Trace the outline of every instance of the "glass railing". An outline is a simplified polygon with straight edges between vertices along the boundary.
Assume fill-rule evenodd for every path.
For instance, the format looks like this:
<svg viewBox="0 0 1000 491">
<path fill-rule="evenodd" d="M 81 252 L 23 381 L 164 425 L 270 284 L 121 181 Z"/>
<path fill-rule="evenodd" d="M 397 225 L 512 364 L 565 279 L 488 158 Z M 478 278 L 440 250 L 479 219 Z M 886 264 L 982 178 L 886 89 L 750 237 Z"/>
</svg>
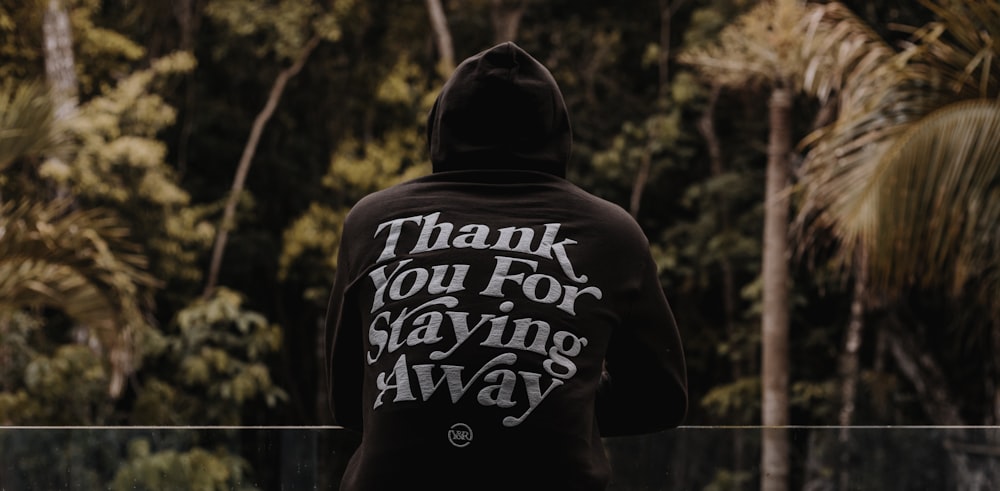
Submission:
<svg viewBox="0 0 1000 491">
<path fill-rule="evenodd" d="M 761 490 L 760 449 L 764 432 L 775 432 L 790 444 L 788 490 L 1000 490 L 1000 427 L 794 427 L 782 428 L 689 426 L 650 435 L 606 439 L 606 448 L 614 470 L 610 490 Z M 0 427 L 0 490 L 166 490 L 199 489 L 321 490 L 336 489 L 340 474 L 358 440 L 356 435 L 334 427 Z"/>
</svg>

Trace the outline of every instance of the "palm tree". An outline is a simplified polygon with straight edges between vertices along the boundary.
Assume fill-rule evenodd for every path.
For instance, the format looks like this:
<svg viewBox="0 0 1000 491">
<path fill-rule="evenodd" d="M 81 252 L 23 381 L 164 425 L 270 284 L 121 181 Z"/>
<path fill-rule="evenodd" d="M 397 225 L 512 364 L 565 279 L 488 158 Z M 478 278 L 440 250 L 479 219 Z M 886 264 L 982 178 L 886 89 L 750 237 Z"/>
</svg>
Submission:
<svg viewBox="0 0 1000 491">
<path fill-rule="evenodd" d="M 850 58 L 827 57 L 824 67 L 815 70 L 814 87 L 839 87 L 839 113 L 834 123 L 812 135 L 805 143 L 811 148 L 804 161 L 799 182 L 802 208 L 797 221 L 807 248 L 812 238 L 831 233 L 839 244 L 840 260 L 857 274 L 859 289 L 882 292 L 885 301 L 914 287 L 934 289 L 958 297 L 970 293 L 992 317 L 991 341 L 994 353 L 1000 350 L 1000 205 L 1000 138 L 1000 66 L 996 63 L 1000 50 L 1000 3 L 993 1 L 921 0 L 939 19 L 915 32 L 913 45 L 897 54 L 882 48 Z M 932 374 L 939 371 L 903 337 L 890 335 L 891 352 L 903 373 L 914 382 L 930 417 L 938 424 L 965 425 L 957 404 Z M 997 478 L 1000 470 L 975 468 L 964 455 L 951 454 L 965 489 L 984 489 L 985 483 Z M 1000 422 L 1000 360 L 993 359 L 993 409 L 989 423 Z"/>
<path fill-rule="evenodd" d="M 807 63 L 802 72 L 803 90 L 819 100 L 825 113 L 841 108 L 840 113 L 859 107 L 858 96 L 873 85 L 870 77 L 891 78 L 899 73 L 887 69 L 897 52 L 866 24 L 844 5 L 835 2 L 823 5 L 812 5 L 800 28 L 802 33 L 802 47 Z M 868 306 L 868 260 L 866 251 L 856 248 L 851 269 L 854 279 L 850 314 L 839 359 L 840 392 L 841 406 L 838 416 L 838 439 L 840 446 L 839 487 L 844 489 L 848 488 L 850 471 L 849 459 L 850 427 L 854 422 L 855 403 L 860 372 L 859 356 Z M 804 227 L 802 217 L 812 217 L 815 204 L 807 200 L 799 200 L 799 218 L 794 225 L 799 257 L 809 255 L 819 236 L 823 236 L 822 229 Z M 809 186 L 808 182 L 800 182 L 797 186 Z M 813 134 L 810 138 L 816 138 L 822 131 Z"/>
<path fill-rule="evenodd" d="M 1000 260 L 1000 197 L 996 192 L 1000 169 L 1000 65 L 995 61 L 1000 54 L 1000 2 L 922 1 L 938 14 L 939 20 L 916 32 L 916 42 L 902 53 L 870 58 L 870 64 L 856 70 L 857 77 L 842 89 L 837 120 L 805 141 L 812 147 L 805 159 L 799 182 L 802 207 L 798 219 L 804 231 L 829 230 L 839 242 L 842 262 L 849 265 L 859 250 L 867 256 L 872 288 L 892 294 L 914 287 L 939 287 L 956 296 L 971 289 L 997 321 L 1000 317 Z M 843 67 L 826 72 L 828 80 L 843 74 Z"/>
<path fill-rule="evenodd" d="M 763 291 L 762 332 L 762 431 L 761 490 L 787 490 L 789 473 L 789 445 L 787 429 L 790 420 L 788 402 L 789 373 L 788 360 L 789 314 L 788 283 L 788 227 L 789 203 L 787 190 L 789 175 L 789 160 L 792 150 L 792 113 L 794 97 L 801 87 L 797 73 L 802 64 L 798 47 L 797 27 L 805 12 L 803 4 L 796 0 L 779 0 L 775 2 L 763 2 L 722 31 L 718 44 L 683 54 L 680 60 L 695 65 L 708 78 L 725 86 L 741 88 L 752 85 L 762 85 L 769 88 L 769 136 L 767 155 L 762 275 Z"/>
<path fill-rule="evenodd" d="M 33 170 L 41 155 L 49 155 L 60 146 L 61 139 L 54 119 L 51 100 L 40 84 L 8 85 L 0 89 L 0 169 L 8 179 L 0 185 L 4 193 L 0 202 L 0 332 L 4 331 L 12 313 L 26 309 L 45 307 L 63 311 L 104 352 L 112 369 L 110 392 L 114 397 L 121 393 L 126 376 L 135 368 L 134 347 L 138 337 L 150 328 L 143 310 L 144 294 L 156 281 L 145 272 L 146 259 L 128 240 L 128 232 L 115 217 L 100 209 L 81 210 L 66 199 L 51 201 L 42 200 L 44 186 Z"/>
</svg>

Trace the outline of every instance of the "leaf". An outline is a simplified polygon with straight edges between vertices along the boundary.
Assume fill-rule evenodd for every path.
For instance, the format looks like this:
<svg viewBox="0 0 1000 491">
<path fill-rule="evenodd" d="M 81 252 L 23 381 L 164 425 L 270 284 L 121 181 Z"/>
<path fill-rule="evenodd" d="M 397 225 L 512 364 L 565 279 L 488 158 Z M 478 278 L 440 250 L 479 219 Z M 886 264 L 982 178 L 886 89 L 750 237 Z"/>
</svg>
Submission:
<svg viewBox="0 0 1000 491">
<path fill-rule="evenodd" d="M 866 187 L 866 195 L 873 203 L 861 207 L 871 212 L 870 218 L 852 220 L 861 225 L 856 233 L 869 248 L 873 282 L 877 285 L 897 290 L 910 285 L 945 285 L 956 295 L 974 279 L 983 281 L 982 274 L 995 276 L 985 284 L 991 289 L 998 285 L 995 278 L 1000 264 L 1000 200 L 1000 137 L 1000 102 L 992 100 L 975 100 L 950 104 L 916 123 L 897 140 L 880 163 L 877 177 Z M 992 294 L 993 307 L 1000 313 L 1000 298 Z"/>
</svg>

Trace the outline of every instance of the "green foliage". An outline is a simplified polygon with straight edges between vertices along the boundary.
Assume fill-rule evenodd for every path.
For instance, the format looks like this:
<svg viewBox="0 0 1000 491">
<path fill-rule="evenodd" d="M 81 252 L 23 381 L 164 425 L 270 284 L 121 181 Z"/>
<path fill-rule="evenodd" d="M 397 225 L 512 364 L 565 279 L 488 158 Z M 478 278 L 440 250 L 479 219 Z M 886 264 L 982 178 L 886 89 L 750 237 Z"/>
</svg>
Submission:
<svg viewBox="0 0 1000 491">
<path fill-rule="evenodd" d="M 333 156 L 328 174 L 323 179 L 323 185 L 333 191 L 358 199 L 374 191 L 426 174 L 430 165 L 417 160 L 422 156 L 424 146 L 422 136 L 414 130 L 387 133 L 383 141 L 374 141 L 364 144 L 351 139 L 346 140 Z"/>
<path fill-rule="evenodd" d="M 314 0 L 287 0 L 277 3 L 262 1 L 228 0 L 211 0 L 205 8 L 205 13 L 213 20 L 223 25 L 244 42 L 248 39 L 253 41 L 252 50 L 258 58 L 265 58 L 271 52 L 280 60 L 296 59 L 310 37 L 317 36 L 329 41 L 337 41 L 342 35 L 341 27 L 342 19 L 353 6 L 354 0 L 336 0 L 329 2 L 321 2 Z"/>
<path fill-rule="evenodd" d="M 141 424 L 209 424 L 236 425 L 241 421 L 241 412 L 250 402 L 261 401 L 270 408 L 287 399 L 287 394 L 273 382 L 267 358 L 281 347 L 282 329 L 269 323 L 261 314 L 244 309 L 242 295 L 225 288 L 217 288 L 209 298 L 195 300 L 191 305 L 177 313 L 171 329 L 166 334 L 166 347 L 153 361 L 174 368 L 175 372 L 147 379 L 145 389 L 139 393 L 132 416 L 133 422 Z"/>
<path fill-rule="evenodd" d="M 5 60 L 0 65 L 0 80 L 30 80 L 39 78 L 43 72 L 43 66 L 41 62 L 42 35 L 42 16 L 44 9 L 40 0 L 33 0 L 21 2 L 6 2 L 0 6 L 0 59 Z"/>
<path fill-rule="evenodd" d="M 723 1 L 700 2 L 691 15 L 691 19 L 683 35 L 684 41 L 683 45 L 688 48 L 700 47 L 718 40 L 718 35 L 732 20 L 752 6 L 753 2 L 746 0 L 737 0 L 733 1 L 725 0 Z"/>
<path fill-rule="evenodd" d="M 101 26 L 102 11 L 107 3 L 100 0 L 68 0 L 59 2 L 69 11 L 70 27 L 73 35 L 76 69 L 82 95 L 88 96 L 105 89 L 110 81 L 122 74 L 129 73 L 136 62 L 140 61 L 146 52 L 142 46 L 114 29 Z M 29 0 L 16 2 L 6 2 L 0 6 L 0 59 L 5 60 L 0 66 L 0 80 L 23 80 L 38 79 L 44 76 L 44 59 L 43 19 L 49 4 L 48 0 Z"/>
<path fill-rule="evenodd" d="M 131 72 L 134 63 L 140 60 L 145 54 L 145 48 L 118 31 L 100 26 L 98 18 L 104 2 L 97 0 L 73 0 L 68 2 L 70 11 L 70 22 L 74 33 L 78 64 L 82 59 L 93 63 L 84 70 L 78 70 L 82 93 L 89 94 L 107 90 L 109 81 L 115 78 L 117 74 Z"/>
<path fill-rule="evenodd" d="M 675 159 L 663 154 L 666 150 L 678 151 L 677 144 L 682 135 L 680 111 L 676 109 L 666 113 L 655 113 L 639 123 L 628 122 L 624 123 L 620 133 L 612 140 L 610 148 L 595 153 L 593 159 L 594 168 L 609 179 L 628 181 L 645 159 L 657 158 L 656 170 L 678 164 Z M 655 174 L 650 177 L 655 179 Z M 678 157 L 684 157 L 683 153 Z"/>
<path fill-rule="evenodd" d="M 329 285 L 336 267 L 336 252 L 340 242 L 340 232 L 346 215 L 353 203 L 370 193 L 425 174 L 429 171 L 429 163 L 419 161 L 424 151 L 423 140 L 415 130 L 389 132 L 383 141 L 373 141 L 363 145 L 359 142 L 348 139 L 333 155 L 328 173 L 323 177 L 323 184 L 341 203 L 335 207 L 314 203 L 284 231 L 282 252 L 279 261 L 279 278 L 286 279 L 293 268 L 308 273 L 300 278 L 306 282 L 304 297 L 318 305 L 324 306 Z"/>
<path fill-rule="evenodd" d="M 84 345 L 63 345 L 58 348 L 52 356 L 33 354 L 29 363 L 17 368 L 23 368 L 22 377 L 18 381 L 5 376 L 4 390 L 0 392 L 0 424 L 39 425 L 82 425 L 103 423 L 110 412 L 107 395 L 109 375 L 99 356 L 90 348 Z M 0 346 L 2 350 L 8 346 Z"/>
<path fill-rule="evenodd" d="M 50 161 L 40 168 L 39 175 L 69 187 L 79 200 L 89 205 L 115 209 L 125 220 L 152 260 L 151 271 L 168 285 L 196 283 L 201 277 L 201 268 L 197 262 L 201 253 L 209 247 L 214 236 L 214 226 L 205 218 L 214 209 L 210 206 L 191 206 L 189 193 L 180 187 L 176 174 L 166 161 L 167 147 L 158 135 L 175 121 L 176 113 L 156 91 L 164 89 L 164 84 L 170 77 L 190 72 L 195 66 L 194 58 L 184 53 L 176 53 L 154 61 L 149 69 L 136 71 L 102 95 L 84 103 L 70 123 L 69 133 L 77 145 L 74 157 L 65 163 Z"/>
<path fill-rule="evenodd" d="M 12 79 L 5 79 L 0 86 L 0 171 L 5 170 L 17 159 L 26 158 L 40 158 L 46 155 L 51 155 L 60 150 L 61 136 L 53 117 L 53 104 L 42 84 L 35 82 L 16 82 Z M 6 178 L 1 178 L 1 186 Z"/>
<path fill-rule="evenodd" d="M 903 133 L 882 159 L 879 171 L 866 189 L 874 203 L 864 207 L 875 208 L 859 219 L 865 244 L 869 246 L 874 285 L 887 289 L 898 289 L 915 283 L 920 286 L 940 285 L 957 297 L 967 288 L 975 290 L 994 315 L 1000 315 L 1000 235 L 996 226 L 1000 219 L 1000 196 L 996 191 L 1000 178 L 1000 139 L 995 138 L 1000 130 L 1000 104 L 992 100 L 974 100 L 947 106 L 923 119 Z"/>
<path fill-rule="evenodd" d="M 13 315 L 28 308 L 50 308 L 60 310 L 77 326 L 79 335 L 107 352 L 111 375 L 109 391 L 113 397 L 121 393 L 125 377 L 139 365 L 139 347 L 156 336 L 144 314 L 144 308 L 149 299 L 142 291 L 154 286 L 155 280 L 145 272 L 145 258 L 129 240 L 128 232 L 115 217 L 100 209 L 69 211 L 67 201 L 49 204 L 31 203 L 19 206 L 8 205 L 0 206 L 0 226 L 4 232 L 0 239 L 0 327 Z"/>
<path fill-rule="evenodd" d="M 800 411 L 808 415 L 810 421 L 836 421 L 839 405 L 838 381 L 832 378 L 825 381 L 818 382 L 814 381 L 802 380 L 793 383 L 790 388 L 789 403 L 792 409 Z"/>
<path fill-rule="evenodd" d="M 742 87 L 758 85 L 778 85 L 798 89 L 801 74 L 808 61 L 802 57 L 807 54 L 800 49 L 801 35 L 798 25 L 807 13 L 804 7 L 799 1 L 762 1 L 728 25 L 720 32 L 715 42 L 695 46 L 682 54 L 682 62 L 696 66 L 708 80 L 730 87 Z"/>
<path fill-rule="evenodd" d="M 724 491 L 736 489 L 744 489 L 751 483 L 754 476 L 750 472 L 742 471 L 732 471 L 723 469 L 718 471 L 711 483 L 710 483 L 703 488 L 703 491 Z"/>
<path fill-rule="evenodd" d="M 287 278 L 288 272 L 292 264 L 310 251 L 318 251 L 325 254 L 319 260 L 329 270 L 335 270 L 337 255 L 331 252 L 337 250 L 340 242 L 340 234 L 346 214 L 346 209 L 336 211 L 325 206 L 314 203 L 305 214 L 294 221 L 284 234 L 284 248 L 281 255 L 279 276 L 283 279 Z"/>
<path fill-rule="evenodd" d="M 711 416 L 723 421 L 751 422 L 760 420 L 761 383 L 759 376 L 741 378 L 728 384 L 723 384 L 713 387 L 700 401 L 700 406 Z"/>
<path fill-rule="evenodd" d="M 70 132 L 79 145 L 69 170 L 56 170 L 43 167 L 40 172 L 45 177 L 64 176 L 80 197 L 101 204 L 125 205 L 140 201 L 159 207 L 186 205 L 189 198 L 175 183 L 171 171 L 164 161 L 166 146 L 156 139 L 157 133 L 175 121 L 175 111 L 165 104 L 160 96 L 150 92 L 152 84 L 160 77 L 190 71 L 194 66 L 194 61 L 188 54 L 178 53 L 156 61 L 149 69 L 136 72 L 121 81 L 105 94 L 82 105 L 70 128 Z"/>
<path fill-rule="evenodd" d="M 117 471 L 108 489 L 116 491 L 182 489 L 197 491 L 249 490 L 258 488 L 245 482 L 249 469 L 247 461 L 222 449 L 212 452 L 200 448 L 194 448 L 184 452 L 171 449 L 154 452 L 150 441 L 142 438 L 130 441 L 128 448 L 128 459 Z"/>
<path fill-rule="evenodd" d="M 834 32 L 856 32 L 852 46 L 875 46 L 866 50 L 845 50 L 822 71 L 834 79 L 815 85 L 840 88 L 838 118 L 803 142 L 810 145 L 800 186 L 803 205 L 799 220 L 806 234 L 829 230 L 840 244 L 842 262 L 851 265 L 858 250 L 865 249 L 876 289 L 894 294 L 911 287 L 937 285 L 957 296 L 967 284 L 981 283 L 988 293 L 981 300 L 998 311 L 995 292 L 1000 277 L 989 273 L 996 270 L 996 234 L 991 234 L 998 215 L 996 200 L 990 192 L 998 170 L 994 135 L 998 121 L 996 103 L 989 101 L 1000 94 L 1000 69 L 993 61 L 1000 53 L 990 37 L 1000 35 L 1000 2 L 971 2 L 925 1 L 940 19 L 916 31 L 915 42 L 897 54 L 865 28 L 844 28 L 859 23 L 848 14 L 834 10 L 826 15 L 840 22 L 826 28 Z"/>
<path fill-rule="evenodd" d="M 693 214 L 694 219 L 679 222 L 663 231 L 661 239 L 654 247 L 668 285 L 682 284 L 694 288 L 707 288 L 714 277 L 721 263 L 725 261 L 739 265 L 744 277 L 748 274 L 756 276 L 761 245 L 758 232 L 762 213 L 756 202 L 760 194 L 759 177 L 745 172 L 732 171 L 709 177 L 703 181 L 691 184 L 682 197 L 681 204 Z"/>
<path fill-rule="evenodd" d="M 424 134 L 414 124 L 431 108 L 436 93 L 429 88 L 428 75 L 413 62 L 407 52 L 402 52 L 378 85 L 374 95 L 381 111 L 406 115 L 399 129 L 391 126 L 380 137 L 361 140 L 345 136 L 331 156 L 329 166 L 321 181 L 326 195 L 334 198 L 327 204 L 315 202 L 283 232 L 283 245 L 279 263 L 279 278 L 286 280 L 294 267 L 305 286 L 303 297 L 319 306 L 325 306 L 328 289 L 336 267 L 336 252 L 340 243 L 340 231 L 349 208 L 365 195 L 426 174 L 430 172 L 430 164 L 426 159 Z"/>
</svg>

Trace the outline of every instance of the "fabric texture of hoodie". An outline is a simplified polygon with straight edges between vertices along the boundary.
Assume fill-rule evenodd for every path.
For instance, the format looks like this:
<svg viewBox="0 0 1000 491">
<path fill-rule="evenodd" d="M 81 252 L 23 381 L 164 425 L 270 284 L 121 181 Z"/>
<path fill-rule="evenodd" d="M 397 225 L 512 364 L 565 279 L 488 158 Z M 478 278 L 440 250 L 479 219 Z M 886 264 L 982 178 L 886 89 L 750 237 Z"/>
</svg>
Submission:
<svg viewBox="0 0 1000 491">
<path fill-rule="evenodd" d="M 687 408 L 686 373 L 681 341 L 642 230 L 624 209 L 587 193 L 564 178 L 572 141 L 568 111 L 556 82 L 545 67 L 513 43 L 503 43 L 464 60 L 444 86 L 428 118 L 428 143 L 434 173 L 364 197 L 351 211 L 345 221 L 328 316 L 328 352 L 334 421 L 363 435 L 348 465 L 340 487 L 344 490 L 534 490 L 605 490 L 611 474 L 601 437 L 654 432 L 680 425 Z"/>
</svg>

